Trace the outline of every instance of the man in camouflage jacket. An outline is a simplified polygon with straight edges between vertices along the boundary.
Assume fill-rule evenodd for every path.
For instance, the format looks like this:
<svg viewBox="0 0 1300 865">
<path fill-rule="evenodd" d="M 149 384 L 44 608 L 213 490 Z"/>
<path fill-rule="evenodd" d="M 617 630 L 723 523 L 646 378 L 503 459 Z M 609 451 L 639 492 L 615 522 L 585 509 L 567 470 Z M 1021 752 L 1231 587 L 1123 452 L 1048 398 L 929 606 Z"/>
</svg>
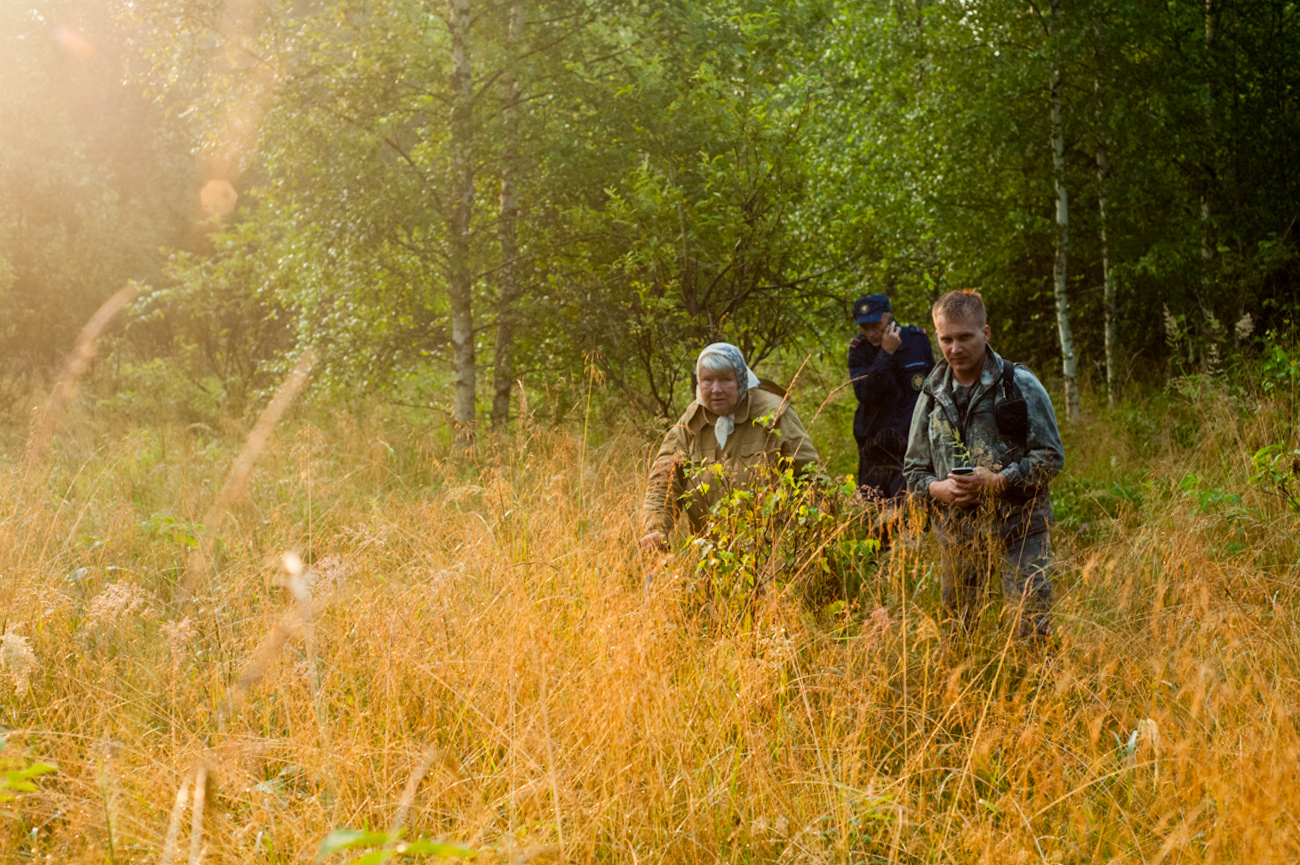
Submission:
<svg viewBox="0 0 1300 865">
<path fill-rule="evenodd" d="M 982 299 L 976 291 L 950 292 L 935 303 L 933 311 L 936 333 L 944 358 L 925 380 L 913 414 L 904 466 L 909 492 L 931 502 L 941 551 L 941 577 L 944 605 L 969 627 L 977 611 L 986 576 L 1001 570 L 1004 599 L 1013 613 L 1020 637 L 1045 637 L 1051 633 L 1049 613 L 1052 601 L 1049 528 L 1053 520 L 1049 483 L 1064 465 L 1063 449 L 1051 401 L 1036 377 L 1026 367 L 1015 365 L 1009 382 L 1005 375 L 1007 363 L 988 346 L 989 331 Z M 1022 423 L 1011 433 L 997 416 L 1015 414 L 999 407 L 1018 400 Z"/>
</svg>

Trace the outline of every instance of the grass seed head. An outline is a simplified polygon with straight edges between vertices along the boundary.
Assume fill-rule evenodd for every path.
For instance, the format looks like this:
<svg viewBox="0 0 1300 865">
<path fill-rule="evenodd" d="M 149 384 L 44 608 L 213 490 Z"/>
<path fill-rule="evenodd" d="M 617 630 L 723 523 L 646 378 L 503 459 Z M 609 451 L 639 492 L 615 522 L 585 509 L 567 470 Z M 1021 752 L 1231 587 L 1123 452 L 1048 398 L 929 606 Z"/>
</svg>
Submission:
<svg viewBox="0 0 1300 865">
<path fill-rule="evenodd" d="M 30 688 L 31 679 L 40 667 L 36 655 L 27 638 L 11 632 L 6 632 L 0 640 L 0 662 L 8 673 L 16 693 L 20 696 L 26 695 Z"/>
<path fill-rule="evenodd" d="M 84 626 L 87 631 L 111 628 L 124 619 L 150 608 L 150 596 L 139 586 L 124 582 L 116 582 L 110 584 L 91 600 Z"/>
</svg>

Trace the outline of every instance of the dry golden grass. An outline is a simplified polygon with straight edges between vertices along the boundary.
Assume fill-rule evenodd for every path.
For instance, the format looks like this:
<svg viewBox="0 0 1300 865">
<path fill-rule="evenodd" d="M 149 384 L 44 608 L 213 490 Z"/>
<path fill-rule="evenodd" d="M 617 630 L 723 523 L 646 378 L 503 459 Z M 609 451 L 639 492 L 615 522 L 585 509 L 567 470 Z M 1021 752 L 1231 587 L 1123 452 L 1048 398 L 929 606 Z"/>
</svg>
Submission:
<svg viewBox="0 0 1300 865">
<path fill-rule="evenodd" d="M 930 540 L 896 543 L 874 583 L 848 608 L 814 610 L 785 592 L 768 592 L 752 617 L 725 617 L 691 604 L 692 569 L 685 556 L 669 563 L 646 591 L 647 562 L 635 550 L 644 448 L 624 436 L 583 452 L 581 434 L 539 429 L 465 471 L 443 460 L 421 430 L 342 416 L 280 429 L 210 547 L 210 575 L 189 599 L 178 588 L 241 441 L 200 429 L 164 428 L 105 435 L 74 428 L 56 441 L 49 477 L 24 501 L 9 495 L 0 527 L 0 609 L 6 632 L 0 700 L 8 760 L 56 762 L 34 792 L 0 805 L 0 862 L 309 862 L 333 828 L 398 828 L 471 846 L 490 862 L 1294 862 L 1300 855 L 1297 525 L 1274 501 L 1247 486 L 1249 452 L 1288 432 L 1292 418 L 1210 394 L 1185 446 L 1173 418 L 1098 420 L 1067 435 L 1071 476 L 1061 479 L 1062 501 L 1080 509 L 1116 478 L 1141 487 L 1143 503 L 1057 531 L 1058 650 L 1046 660 L 1013 648 L 991 615 L 967 646 L 942 646 Z"/>
</svg>

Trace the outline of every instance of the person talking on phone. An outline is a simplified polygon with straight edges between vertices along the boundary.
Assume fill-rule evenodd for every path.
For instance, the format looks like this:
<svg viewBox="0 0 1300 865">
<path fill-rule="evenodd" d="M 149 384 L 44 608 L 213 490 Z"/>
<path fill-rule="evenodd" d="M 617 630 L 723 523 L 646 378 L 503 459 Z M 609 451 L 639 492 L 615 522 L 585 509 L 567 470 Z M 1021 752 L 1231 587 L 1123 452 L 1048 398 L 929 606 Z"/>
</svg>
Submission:
<svg viewBox="0 0 1300 865">
<path fill-rule="evenodd" d="M 984 584 L 993 571 L 1000 572 L 1004 601 L 1019 638 L 1043 642 L 1051 634 L 1050 611 L 1052 603 L 1050 527 L 1053 517 L 1049 485 L 1064 465 L 1063 449 L 1050 396 L 1026 366 L 1003 359 L 989 345 L 990 331 L 981 294 L 970 289 L 943 294 L 933 305 L 932 316 L 942 358 L 923 383 L 914 411 L 903 469 L 909 492 L 933 503 L 934 525 L 940 548 L 941 589 L 944 605 L 967 630 L 977 617 Z"/>
<path fill-rule="evenodd" d="M 853 433 L 858 446 L 858 483 L 861 494 L 866 498 L 880 501 L 897 498 L 905 494 L 902 465 L 913 409 L 922 384 L 934 365 L 930 340 L 923 330 L 914 326 L 900 326 L 893 318 L 890 301 L 885 294 L 860 297 L 854 304 L 854 315 L 861 332 L 852 339 L 848 352 L 848 367 L 858 405 L 855 413 Z"/>
</svg>

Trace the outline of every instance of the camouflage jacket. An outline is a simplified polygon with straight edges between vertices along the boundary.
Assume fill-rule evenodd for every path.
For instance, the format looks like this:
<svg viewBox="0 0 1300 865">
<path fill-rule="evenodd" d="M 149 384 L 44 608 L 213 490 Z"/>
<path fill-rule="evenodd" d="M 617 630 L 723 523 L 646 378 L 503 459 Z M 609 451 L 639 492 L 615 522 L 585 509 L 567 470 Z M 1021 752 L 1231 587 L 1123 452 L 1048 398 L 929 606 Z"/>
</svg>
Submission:
<svg viewBox="0 0 1300 865">
<path fill-rule="evenodd" d="M 646 531 L 670 532 L 680 512 L 685 510 L 693 530 L 698 529 L 711 509 L 728 490 L 758 481 L 761 467 L 776 466 L 781 459 L 788 459 L 797 473 L 820 474 L 820 459 L 795 410 L 779 396 L 753 387 L 734 412 L 735 427 L 720 450 L 713 427 L 718 417 L 695 400 L 667 434 L 651 467 L 644 505 Z"/>
<path fill-rule="evenodd" d="M 997 428 L 994 411 L 1002 397 L 1003 359 L 987 347 L 981 378 L 972 386 L 966 412 L 962 415 L 953 399 L 953 379 L 948 362 L 940 360 L 925 382 L 914 409 L 904 467 L 909 492 L 928 500 L 930 482 L 945 479 L 953 466 L 967 464 L 961 447 L 970 453 L 969 463 L 1005 473 L 1008 484 L 988 509 L 937 504 L 936 514 L 941 524 L 955 517 L 983 514 L 992 518 L 993 528 L 1005 539 L 1048 527 L 1053 518 L 1049 483 L 1064 465 L 1063 449 L 1051 400 L 1034 374 L 1021 364 L 1015 367 L 1014 381 L 1028 405 L 1029 429 L 1021 441 L 1003 434 Z"/>
</svg>

